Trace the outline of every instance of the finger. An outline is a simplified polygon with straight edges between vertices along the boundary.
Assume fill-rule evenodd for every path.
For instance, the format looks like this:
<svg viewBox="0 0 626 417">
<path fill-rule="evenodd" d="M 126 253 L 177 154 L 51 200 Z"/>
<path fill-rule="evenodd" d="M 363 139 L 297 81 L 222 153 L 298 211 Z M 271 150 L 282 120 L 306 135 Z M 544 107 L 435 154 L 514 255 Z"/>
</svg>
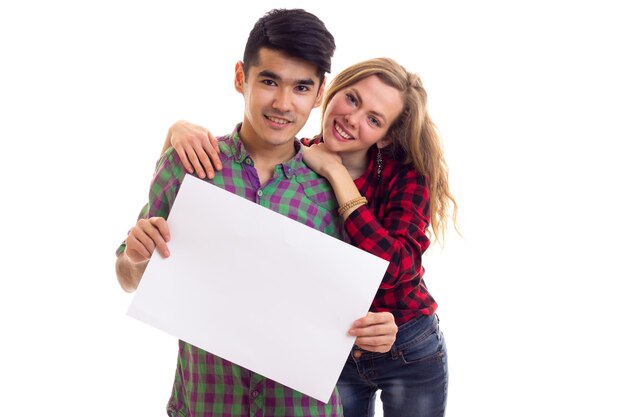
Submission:
<svg viewBox="0 0 626 417">
<path fill-rule="evenodd" d="M 349 330 L 349 334 L 353 336 L 361 337 L 370 336 L 391 335 L 395 335 L 397 332 L 397 327 L 394 325 L 371 325 L 373 326 L 361 327 L 354 327 Z"/>
<path fill-rule="evenodd" d="M 159 223 L 151 219 L 150 218 L 150 223 L 143 229 L 147 236 L 151 239 L 152 243 L 161 256 L 166 257 L 170 256 L 169 250 L 167 246 L 165 237 L 155 223 Z"/>
<path fill-rule="evenodd" d="M 207 131 L 207 136 L 211 145 L 216 151 L 217 152 L 219 152 L 219 143 L 217 139 L 210 133 L 212 132 Z"/>
<path fill-rule="evenodd" d="M 353 327 L 364 327 L 382 323 L 390 323 L 394 321 L 393 313 L 385 312 L 368 312 L 367 315 L 358 319 L 354 322 Z"/>
<path fill-rule="evenodd" d="M 149 251 L 141 241 L 133 234 L 129 234 L 126 240 L 126 247 L 125 252 L 130 261 L 134 263 L 138 263 L 143 262 L 149 259 L 151 255 L 151 251 Z"/>
<path fill-rule="evenodd" d="M 395 337 L 391 337 L 387 335 L 382 336 L 366 337 L 359 337 L 355 340 L 355 344 L 361 344 L 371 346 L 383 346 L 392 345 L 395 341 Z"/>
<path fill-rule="evenodd" d="M 391 345 L 378 346 L 378 345 L 357 344 L 357 346 L 363 350 L 371 352 L 384 353 L 389 352 L 391 349 Z"/>
<path fill-rule="evenodd" d="M 139 246 L 140 244 L 147 252 L 146 259 L 150 259 L 154 251 L 156 246 L 154 241 L 152 237 L 147 233 L 152 227 L 146 219 L 143 223 L 139 223 L 136 227 L 132 229 L 131 234 L 137 242 Z"/>
<path fill-rule="evenodd" d="M 188 173 L 192 173 L 195 171 L 194 170 L 188 158 L 184 148 L 182 145 L 174 145 L 174 149 L 175 149 L 184 167 Z"/>
<path fill-rule="evenodd" d="M 395 338 L 381 337 L 376 337 L 374 338 L 357 338 L 355 344 L 361 348 L 369 351 L 386 352 L 390 350 L 392 345 L 395 341 Z"/>
<path fill-rule="evenodd" d="M 381 347 L 374 345 L 369 344 L 367 343 L 361 342 L 357 342 L 354 344 L 360 348 L 360 349 L 371 352 L 375 352 Z"/>
<path fill-rule="evenodd" d="M 162 217 L 153 217 L 149 219 L 150 223 L 156 227 L 167 243 L 170 239 L 169 226 L 166 220 Z"/>
<path fill-rule="evenodd" d="M 195 147 L 195 151 L 199 159 L 199 162 L 203 167 L 206 172 L 209 179 L 213 178 L 215 174 L 214 166 L 212 161 L 212 157 L 210 156 L 210 152 L 216 153 L 215 151 L 206 140 Z"/>
<path fill-rule="evenodd" d="M 136 263 L 144 262 L 150 259 L 155 248 L 154 242 L 150 236 L 146 234 L 146 227 L 152 227 L 147 219 L 142 219 L 138 221 L 137 225 L 132 228 L 126 241 L 128 250 L 127 254 L 131 260 Z"/>
<path fill-rule="evenodd" d="M 186 151 L 189 159 L 195 170 L 195 171 L 200 178 L 205 178 L 206 174 L 203 168 L 202 164 L 198 158 L 198 155 L 194 145 L 188 145 L 188 149 L 187 147 Z"/>
<path fill-rule="evenodd" d="M 222 170 L 222 164 L 219 155 L 220 152 L 218 144 L 214 146 L 211 142 L 207 143 L 205 141 L 203 145 L 206 153 L 209 157 L 211 161 L 211 167 L 218 171 Z"/>
</svg>

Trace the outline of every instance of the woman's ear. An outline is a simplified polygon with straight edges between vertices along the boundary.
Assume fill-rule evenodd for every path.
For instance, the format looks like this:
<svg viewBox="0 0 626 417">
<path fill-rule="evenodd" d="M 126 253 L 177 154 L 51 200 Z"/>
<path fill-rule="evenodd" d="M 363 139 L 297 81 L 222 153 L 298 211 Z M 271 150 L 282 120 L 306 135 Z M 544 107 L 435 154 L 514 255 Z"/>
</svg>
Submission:
<svg viewBox="0 0 626 417">
<path fill-rule="evenodd" d="M 320 106 L 323 100 L 324 93 L 326 81 L 326 77 L 324 77 L 323 81 L 322 81 L 318 91 L 314 105 L 314 109 Z"/>
<path fill-rule="evenodd" d="M 390 137 L 389 136 L 385 136 L 377 142 L 376 141 L 376 146 L 380 149 L 381 149 L 389 145 L 392 141 Z"/>
</svg>

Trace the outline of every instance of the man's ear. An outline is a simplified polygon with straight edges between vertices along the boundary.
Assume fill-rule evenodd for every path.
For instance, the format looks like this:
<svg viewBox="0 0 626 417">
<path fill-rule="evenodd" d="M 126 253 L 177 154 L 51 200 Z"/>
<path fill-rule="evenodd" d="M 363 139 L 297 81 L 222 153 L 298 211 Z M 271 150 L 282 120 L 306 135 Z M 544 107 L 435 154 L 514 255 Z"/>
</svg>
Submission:
<svg viewBox="0 0 626 417">
<path fill-rule="evenodd" d="M 380 149 L 381 149 L 391 144 L 392 140 L 388 135 L 387 135 L 383 137 L 383 138 L 376 142 L 376 146 Z"/>
<path fill-rule="evenodd" d="M 326 77 L 324 77 L 318 91 L 314 105 L 314 109 L 320 106 L 323 100 L 325 87 L 326 79 Z"/>
<path fill-rule="evenodd" d="M 244 77 L 243 62 L 239 60 L 236 64 L 235 69 L 235 75 L 234 84 L 235 88 L 239 93 L 243 93 L 243 87 L 245 76 Z"/>
</svg>

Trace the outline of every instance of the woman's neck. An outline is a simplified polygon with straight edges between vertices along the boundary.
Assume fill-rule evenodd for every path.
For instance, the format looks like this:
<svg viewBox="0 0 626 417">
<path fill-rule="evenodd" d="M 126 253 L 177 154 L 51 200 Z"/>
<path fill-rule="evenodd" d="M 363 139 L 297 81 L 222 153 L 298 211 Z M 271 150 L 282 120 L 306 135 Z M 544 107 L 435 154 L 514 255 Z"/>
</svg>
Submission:
<svg viewBox="0 0 626 417">
<path fill-rule="evenodd" d="M 368 165 L 367 150 L 355 152 L 347 153 L 341 153 L 339 154 L 342 160 L 343 165 L 345 166 L 349 173 L 352 179 L 354 180 L 360 177 L 364 174 L 366 170 Z"/>
</svg>

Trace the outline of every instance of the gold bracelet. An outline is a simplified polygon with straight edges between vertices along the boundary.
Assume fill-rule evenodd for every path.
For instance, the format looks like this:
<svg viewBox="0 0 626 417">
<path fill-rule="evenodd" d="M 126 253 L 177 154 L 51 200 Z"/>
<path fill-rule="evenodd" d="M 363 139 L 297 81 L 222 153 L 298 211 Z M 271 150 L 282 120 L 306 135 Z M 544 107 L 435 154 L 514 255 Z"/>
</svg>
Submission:
<svg viewBox="0 0 626 417">
<path fill-rule="evenodd" d="M 367 204 L 367 200 L 365 196 L 361 196 L 359 197 L 351 200 L 347 202 L 340 206 L 338 210 L 338 214 L 342 216 L 346 211 L 353 207 Z"/>
</svg>

